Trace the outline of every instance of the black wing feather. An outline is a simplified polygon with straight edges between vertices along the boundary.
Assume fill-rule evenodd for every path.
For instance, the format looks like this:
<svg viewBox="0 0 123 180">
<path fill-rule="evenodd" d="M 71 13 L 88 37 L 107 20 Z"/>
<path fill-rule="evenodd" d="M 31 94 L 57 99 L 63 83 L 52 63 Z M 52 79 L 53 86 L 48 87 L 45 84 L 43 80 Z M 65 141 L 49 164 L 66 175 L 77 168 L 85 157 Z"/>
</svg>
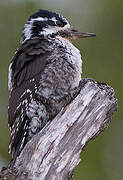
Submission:
<svg viewBox="0 0 123 180">
<path fill-rule="evenodd" d="M 37 86 L 37 88 L 40 81 L 41 72 L 43 71 L 45 67 L 48 62 L 47 60 L 49 55 L 52 53 L 52 49 L 50 45 L 51 42 L 45 39 L 40 39 L 36 38 L 38 39 L 32 39 L 27 41 L 23 44 L 20 46 L 12 60 L 12 67 L 11 65 L 12 71 L 12 83 L 13 87 L 11 93 L 9 101 L 8 118 L 8 122 L 11 129 L 10 151 L 12 155 L 15 159 L 19 152 L 21 146 L 22 148 L 24 144 L 23 137 L 24 139 L 24 133 L 26 133 L 27 123 L 29 123 L 29 120 L 26 114 L 26 105 L 30 103 L 31 99 L 30 94 L 27 90 L 28 89 L 31 93 L 32 91 L 33 98 L 35 98 L 35 86 Z M 36 81 L 30 81 L 33 77 Z M 22 104 L 24 103 L 25 99 L 27 104 Z"/>
<path fill-rule="evenodd" d="M 47 62 L 46 53 L 51 52 L 50 46 L 50 42 L 46 40 L 38 39 L 33 39 L 35 40 L 30 40 L 25 43 L 27 44 L 22 44 L 22 45 L 18 50 L 16 54 L 12 60 L 12 79 L 14 86 L 20 86 L 21 83 L 25 80 L 31 79 L 33 77 L 38 73 L 42 71 L 44 68 Z"/>
</svg>

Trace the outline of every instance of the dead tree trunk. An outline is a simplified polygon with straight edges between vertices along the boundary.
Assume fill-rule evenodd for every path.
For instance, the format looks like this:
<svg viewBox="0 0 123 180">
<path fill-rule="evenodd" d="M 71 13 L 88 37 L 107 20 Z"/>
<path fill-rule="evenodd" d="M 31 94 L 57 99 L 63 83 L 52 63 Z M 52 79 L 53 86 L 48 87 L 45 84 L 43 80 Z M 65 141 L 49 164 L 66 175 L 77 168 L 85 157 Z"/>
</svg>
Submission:
<svg viewBox="0 0 123 180">
<path fill-rule="evenodd" d="M 98 83 L 91 80 L 88 80 L 85 84 L 76 98 L 66 107 L 49 123 L 35 136 L 32 139 L 26 146 L 16 161 L 13 169 L 9 168 L 9 167 L 1 172 L 1 178 L 11 179 L 26 180 L 67 180 L 72 179 L 72 173 L 75 167 L 79 164 L 80 160 L 80 154 L 89 141 L 94 138 L 108 126 L 111 120 L 112 115 L 117 107 L 117 101 L 114 96 L 114 90 L 106 84 L 102 83 Z"/>
</svg>

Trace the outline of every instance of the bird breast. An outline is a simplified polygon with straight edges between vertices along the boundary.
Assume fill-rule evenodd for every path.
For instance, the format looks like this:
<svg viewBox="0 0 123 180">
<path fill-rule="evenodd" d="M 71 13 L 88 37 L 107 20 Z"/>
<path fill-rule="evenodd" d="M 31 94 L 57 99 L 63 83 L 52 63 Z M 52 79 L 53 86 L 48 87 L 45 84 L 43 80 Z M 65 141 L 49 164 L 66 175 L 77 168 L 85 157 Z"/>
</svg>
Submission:
<svg viewBox="0 0 123 180">
<path fill-rule="evenodd" d="M 73 88 L 78 86 L 81 79 L 82 67 L 82 63 L 81 56 L 79 50 L 68 41 L 63 39 L 56 39 L 54 45 L 54 49 L 52 53 L 49 57 L 49 62 L 42 73 L 41 72 L 40 86 L 39 90 L 41 95 L 47 99 L 53 95 L 56 96 L 57 92 L 59 95 L 61 94 L 68 91 Z"/>
<path fill-rule="evenodd" d="M 82 67 L 82 61 L 80 52 L 69 40 L 61 38 L 62 39 L 58 39 L 62 42 L 60 42 L 65 50 L 65 54 L 66 60 L 69 64 L 72 68 L 73 66 L 73 70 L 69 75 L 69 76 L 73 76 L 73 79 L 71 83 L 71 87 L 73 88 L 77 86 L 78 86 L 80 79 L 81 81 Z"/>
</svg>

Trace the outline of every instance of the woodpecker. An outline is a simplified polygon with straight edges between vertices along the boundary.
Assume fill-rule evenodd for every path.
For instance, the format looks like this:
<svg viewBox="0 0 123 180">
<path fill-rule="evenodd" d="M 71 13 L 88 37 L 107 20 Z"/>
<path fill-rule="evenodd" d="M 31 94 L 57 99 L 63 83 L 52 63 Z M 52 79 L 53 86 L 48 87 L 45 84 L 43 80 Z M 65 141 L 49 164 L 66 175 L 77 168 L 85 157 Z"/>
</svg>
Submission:
<svg viewBox="0 0 123 180">
<path fill-rule="evenodd" d="M 59 113 L 61 109 L 67 105 L 76 95 L 80 89 L 80 83 L 82 71 L 82 62 L 80 52 L 72 43 L 72 40 L 79 38 L 83 38 L 88 37 L 95 36 L 95 34 L 89 33 L 83 33 L 78 31 L 72 27 L 69 23 L 64 17 L 57 13 L 46 10 L 40 10 L 35 13 L 31 15 L 24 26 L 22 32 L 22 36 L 21 43 L 10 63 L 8 77 L 8 87 L 10 91 L 10 94 L 8 110 L 8 122 L 10 129 L 10 133 L 11 133 L 9 149 L 13 159 L 16 159 L 28 141 L 46 125 L 50 121 Z"/>
</svg>

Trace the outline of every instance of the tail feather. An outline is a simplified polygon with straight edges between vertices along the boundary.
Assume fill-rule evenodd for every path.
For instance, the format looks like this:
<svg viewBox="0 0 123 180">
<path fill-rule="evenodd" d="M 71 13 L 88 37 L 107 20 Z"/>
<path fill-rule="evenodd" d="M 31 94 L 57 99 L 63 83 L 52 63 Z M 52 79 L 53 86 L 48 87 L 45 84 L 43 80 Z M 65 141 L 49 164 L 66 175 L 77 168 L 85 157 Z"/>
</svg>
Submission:
<svg viewBox="0 0 123 180">
<path fill-rule="evenodd" d="M 30 121 L 28 117 L 26 115 L 23 120 L 24 121 L 19 121 L 19 118 L 18 121 L 14 121 L 16 122 L 20 122 L 22 123 L 17 123 L 12 126 L 11 130 L 11 134 L 14 134 L 11 137 L 9 148 L 9 151 L 12 155 L 13 160 L 15 161 L 17 157 L 18 155 L 19 157 L 19 155 L 22 150 L 24 146 L 25 143 L 26 145 L 26 138 L 28 130 L 29 123 Z"/>
</svg>

